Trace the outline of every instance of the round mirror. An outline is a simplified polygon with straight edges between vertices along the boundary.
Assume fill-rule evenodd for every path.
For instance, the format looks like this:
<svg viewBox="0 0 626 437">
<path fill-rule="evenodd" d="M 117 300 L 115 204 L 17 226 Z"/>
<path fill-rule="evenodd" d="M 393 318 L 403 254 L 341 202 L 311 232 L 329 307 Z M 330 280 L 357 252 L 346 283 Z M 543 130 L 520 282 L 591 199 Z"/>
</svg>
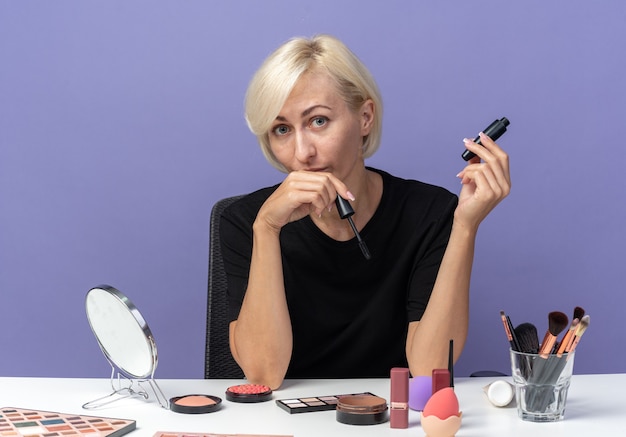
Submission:
<svg viewBox="0 0 626 437">
<path fill-rule="evenodd" d="M 128 298 L 112 286 L 103 285 L 89 290 L 86 297 L 86 309 L 88 321 L 101 349 L 111 365 L 127 378 L 145 379 L 153 376 L 157 363 L 157 355 L 156 346 L 150 329 L 138 310 Z"/>
</svg>

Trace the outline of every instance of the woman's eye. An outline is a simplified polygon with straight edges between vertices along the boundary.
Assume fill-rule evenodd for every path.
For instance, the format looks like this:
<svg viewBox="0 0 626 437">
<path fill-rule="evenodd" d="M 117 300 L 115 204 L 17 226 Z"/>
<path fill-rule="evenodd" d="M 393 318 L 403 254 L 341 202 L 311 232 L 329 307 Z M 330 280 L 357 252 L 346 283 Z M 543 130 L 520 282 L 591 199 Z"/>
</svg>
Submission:
<svg viewBox="0 0 626 437">
<path fill-rule="evenodd" d="M 312 119 L 312 125 L 315 127 L 319 127 L 323 126 L 327 123 L 328 119 L 325 117 L 316 117 Z"/>
<path fill-rule="evenodd" d="M 278 125 L 280 126 L 276 126 L 273 130 L 274 134 L 280 136 L 287 134 L 289 132 L 289 128 L 287 126 L 283 125 Z"/>
</svg>

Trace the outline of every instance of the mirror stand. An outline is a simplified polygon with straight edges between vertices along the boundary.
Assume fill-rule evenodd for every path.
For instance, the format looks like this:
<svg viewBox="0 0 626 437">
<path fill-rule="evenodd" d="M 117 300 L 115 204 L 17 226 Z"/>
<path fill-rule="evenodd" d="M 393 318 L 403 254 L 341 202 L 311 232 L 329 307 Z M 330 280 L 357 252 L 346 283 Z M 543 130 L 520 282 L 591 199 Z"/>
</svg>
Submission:
<svg viewBox="0 0 626 437">
<path fill-rule="evenodd" d="M 111 387 L 113 391 L 109 394 L 81 405 L 85 409 L 96 409 L 104 406 L 116 401 L 129 398 L 138 397 L 147 401 L 150 397 L 150 393 L 141 385 L 147 383 L 154 396 L 161 407 L 168 409 L 168 401 L 152 375 L 148 378 L 142 379 L 137 379 L 129 378 L 116 371 L 115 366 L 112 366 L 110 381 Z"/>
</svg>

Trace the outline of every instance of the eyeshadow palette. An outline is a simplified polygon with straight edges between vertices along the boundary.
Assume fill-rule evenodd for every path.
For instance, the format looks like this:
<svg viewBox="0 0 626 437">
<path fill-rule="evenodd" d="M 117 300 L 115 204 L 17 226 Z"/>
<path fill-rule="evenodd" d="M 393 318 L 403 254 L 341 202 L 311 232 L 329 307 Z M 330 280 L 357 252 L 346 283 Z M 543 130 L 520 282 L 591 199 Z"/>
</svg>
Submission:
<svg viewBox="0 0 626 437">
<path fill-rule="evenodd" d="M 160 431 L 155 433 L 153 437 L 293 437 L 293 435 L 287 435 L 253 434 L 226 434 L 204 433 L 190 433 L 168 432 L 164 432 Z"/>
<path fill-rule="evenodd" d="M 369 395 L 376 396 L 369 392 L 363 392 L 365 393 L 348 394 L 324 396 L 310 397 L 297 398 L 276 400 L 277 405 L 284 410 L 292 414 L 309 412 L 335 410 L 336 409 L 339 398 L 343 396 L 364 395 Z"/>
<path fill-rule="evenodd" d="M 35 437 L 119 437 L 135 429 L 136 422 L 131 420 L 68 414 L 8 407 L 0 408 L 0 437 L 18 437 L 22 436 Z"/>
</svg>

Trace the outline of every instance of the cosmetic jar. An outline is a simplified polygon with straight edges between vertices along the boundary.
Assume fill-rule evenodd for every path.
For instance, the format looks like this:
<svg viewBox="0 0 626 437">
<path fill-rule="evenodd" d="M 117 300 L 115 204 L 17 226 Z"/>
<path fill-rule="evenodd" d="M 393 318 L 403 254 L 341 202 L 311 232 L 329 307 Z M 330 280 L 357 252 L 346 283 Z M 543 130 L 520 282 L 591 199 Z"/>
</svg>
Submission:
<svg viewBox="0 0 626 437">
<path fill-rule="evenodd" d="M 488 399 L 494 406 L 499 407 L 506 407 L 511 403 L 515 396 L 515 389 L 513 385 L 506 381 L 502 380 L 497 380 L 482 388 Z"/>
<path fill-rule="evenodd" d="M 272 391 L 269 386 L 257 384 L 242 384 L 229 387 L 226 391 L 226 399 L 229 401 L 243 403 L 250 403 L 263 402 L 271 399 L 272 395 Z"/>
<path fill-rule="evenodd" d="M 222 399 L 216 396 L 200 394 L 193 394 L 191 395 L 186 395 L 172 398 L 169 400 L 170 410 L 178 413 L 193 414 L 211 413 L 219 409 L 222 401 Z"/>
<path fill-rule="evenodd" d="M 385 399 L 372 395 L 352 395 L 348 396 L 343 396 L 339 398 L 336 409 L 336 420 L 341 423 L 353 425 L 372 425 L 386 422 L 389 418 L 388 411 L 388 407 Z"/>
</svg>

